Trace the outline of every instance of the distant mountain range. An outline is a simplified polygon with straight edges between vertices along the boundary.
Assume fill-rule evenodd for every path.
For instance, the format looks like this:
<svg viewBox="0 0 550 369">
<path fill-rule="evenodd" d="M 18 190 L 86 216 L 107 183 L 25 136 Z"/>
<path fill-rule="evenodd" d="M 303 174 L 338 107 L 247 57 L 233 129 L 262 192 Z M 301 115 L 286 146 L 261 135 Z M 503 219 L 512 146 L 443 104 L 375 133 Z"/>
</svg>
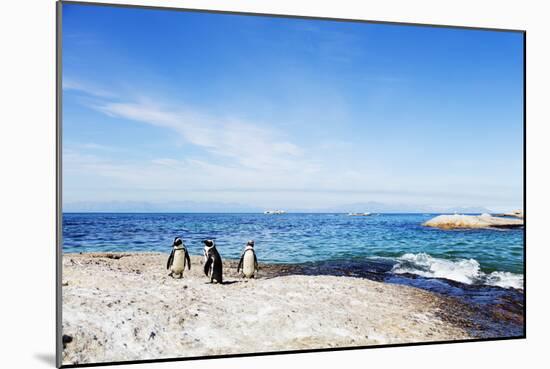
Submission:
<svg viewBox="0 0 550 369">
<path fill-rule="evenodd" d="M 63 212 L 141 212 L 145 213 L 150 212 L 188 212 L 251 213 L 258 213 L 267 210 L 266 208 L 235 203 L 203 202 L 184 201 L 164 202 L 155 203 L 151 202 L 121 201 L 103 202 L 74 202 L 63 204 Z M 366 202 L 364 203 L 356 203 L 323 208 L 288 208 L 282 209 L 288 212 L 303 213 L 337 213 L 360 212 L 383 213 L 490 213 L 493 211 L 483 207 L 455 207 L 447 208 L 422 205 L 398 204 L 389 204 L 377 202 Z"/>
<path fill-rule="evenodd" d="M 396 204 L 389 204 L 377 202 L 367 202 L 363 203 L 355 203 L 321 209 L 315 209 L 315 212 L 328 212 L 345 213 L 350 212 L 357 213 L 361 212 L 382 213 L 464 213 L 491 213 L 492 211 L 484 207 L 475 206 L 465 207 L 439 207 L 424 205 Z M 290 212 L 311 212 L 314 210 L 308 209 L 289 209 Z"/>
</svg>

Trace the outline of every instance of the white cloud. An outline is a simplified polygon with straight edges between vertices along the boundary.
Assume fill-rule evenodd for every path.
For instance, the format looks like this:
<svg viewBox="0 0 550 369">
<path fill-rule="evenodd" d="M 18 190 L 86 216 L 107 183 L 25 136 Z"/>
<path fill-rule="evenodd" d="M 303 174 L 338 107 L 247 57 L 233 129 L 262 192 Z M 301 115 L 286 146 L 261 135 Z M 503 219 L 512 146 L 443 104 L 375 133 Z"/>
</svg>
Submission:
<svg viewBox="0 0 550 369">
<path fill-rule="evenodd" d="M 137 102 L 107 102 L 94 105 L 94 108 L 110 116 L 127 119 L 171 130 L 179 134 L 184 141 L 202 148 L 212 154 L 231 159 L 236 164 L 244 168 L 259 170 L 269 169 L 273 173 L 280 173 L 296 171 L 304 171 L 313 172 L 318 169 L 318 165 L 307 160 L 304 151 L 292 142 L 284 139 L 285 135 L 249 122 L 245 122 L 235 118 L 220 118 L 187 109 L 165 107 L 148 101 Z"/>
<path fill-rule="evenodd" d="M 112 91 L 107 90 L 89 83 L 85 83 L 69 78 L 64 77 L 62 83 L 62 89 L 65 91 L 75 91 L 87 94 L 88 95 L 101 98 L 115 98 L 117 95 Z"/>
<path fill-rule="evenodd" d="M 128 98 L 124 101 L 118 101 L 84 85 L 69 84 L 69 89 L 77 89 L 95 97 L 90 107 L 110 116 L 156 127 L 174 132 L 183 141 L 207 153 L 199 156 L 187 154 L 184 147 L 180 157 L 159 157 L 147 160 L 131 160 L 122 156 L 107 155 L 112 151 L 103 146 L 94 143 L 64 146 L 64 193 L 69 200 L 129 200 L 168 201 L 172 200 L 229 201 L 268 206 L 316 206 L 364 201 L 417 201 L 444 206 L 469 204 L 488 205 L 488 200 L 498 204 L 510 197 L 510 189 L 503 188 L 496 190 L 478 183 L 453 183 L 445 177 L 439 180 L 403 176 L 403 173 L 396 173 L 380 155 L 361 155 L 349 142 L 332 140 L 318 143 L 317 147 L 300 147 L 283 133 L 263 125 L 233 117 L 220 117 L 178 104 L 168 104 L 146 98 Z"/>
<path fill-rule="evenodd" d="M 90 154 L 84 154 L 78 151 L 66 149 L 64 153 L 63 172 L 68 181 L 64 181 L 64 200 L 69 202 L 82 201 L 140 201 L 163 202 L 169 201 L 232 202 L 268 208 L 275 207 L 292 208 L 301 207 L 318 208 L 359 202 L 380 201 L 388 203 L 417 204 L 429 204 L 435 206 L 448 206 L 483 205 L 499 210 L 492 204 L 503 204 L 498 195 L 480 196 L 453 193 L 453 188 L 446 191 L 424 191 L 412 188 L 408 191 L 392 186 L 381 187 L 377 184 L 367 185 L 362 181 L 360 186 L 345 185 L 346 181 L 356 176 L 356 173 L 341 172 L 345 182 L 328 185 L 322 173 L 314 176 L 297 173 L 292 176 L 270 176 L 268 171 L 261 171 L 240 167 L 231 167 L 194 159 L 177 160 L 172 158 L 159 158 L 146 161 L 123 162 Z"/>
</svg>

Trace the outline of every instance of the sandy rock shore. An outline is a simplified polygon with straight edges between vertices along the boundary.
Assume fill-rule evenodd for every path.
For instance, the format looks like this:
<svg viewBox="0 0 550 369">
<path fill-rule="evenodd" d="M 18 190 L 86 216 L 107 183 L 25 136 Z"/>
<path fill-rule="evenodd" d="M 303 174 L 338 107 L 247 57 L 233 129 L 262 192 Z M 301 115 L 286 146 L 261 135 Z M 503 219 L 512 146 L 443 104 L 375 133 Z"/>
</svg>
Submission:
<svg viewBox="0 0 550 369">
<path fill-rule="evenodd" d="M 224 261 L 224 284 L 210 284 L 202 272 L 201 257 L 191 256 L 192 267 L 190 272 L 186 270 L 183 280 L 169 277 L 165 266 L 168 255 L 157 253 L 139 253 L 127 254 L 115 253 L 110 254 L 64 254 L 63 259 L 63 332 L 68 342 L 63 352 L 63 364 L 198 356 L 385 344 L 394 343 L 451 340 L 469 338 L 468 333 L 452 320 L 453 300 L 415 288 L 382 283 L 359 278 L 327 276 L 277 275 L 282 266 L 261 266 L 259 278 L 250 280 L 241 279 L 236 273 L 236 261 Z"/>
</svg>

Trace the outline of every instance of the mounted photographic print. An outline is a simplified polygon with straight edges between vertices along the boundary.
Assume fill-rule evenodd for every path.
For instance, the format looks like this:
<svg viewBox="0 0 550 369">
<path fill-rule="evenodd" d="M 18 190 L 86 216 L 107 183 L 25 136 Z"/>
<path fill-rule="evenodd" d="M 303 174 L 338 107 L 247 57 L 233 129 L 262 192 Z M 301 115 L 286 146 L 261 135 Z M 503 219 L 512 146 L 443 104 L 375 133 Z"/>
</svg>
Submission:
<svg viewBox="0 0 550 369">
<path fill-rule="evenodd" d="M 58 366 L 69 366 L 285 353 L 525 337 L 524 99 L 525 31 L 442 26 L 68 2 L 58 3 Z"/>
</svg>

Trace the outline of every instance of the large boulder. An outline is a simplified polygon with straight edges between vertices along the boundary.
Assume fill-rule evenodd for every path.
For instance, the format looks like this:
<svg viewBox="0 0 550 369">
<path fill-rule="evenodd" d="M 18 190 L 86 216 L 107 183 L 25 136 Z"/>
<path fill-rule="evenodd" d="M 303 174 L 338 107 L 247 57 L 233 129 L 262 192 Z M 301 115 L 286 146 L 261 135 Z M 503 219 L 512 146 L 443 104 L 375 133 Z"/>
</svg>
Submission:
<svg viewBox="0 0 550 369">
<path fill-rule="evenodd" d="M 453 215 L 440 215 L 424 223 L 423 226 L 434 227 L 444 229 L 469 229 L 492 228 L 515 228 L 524 226 L 524 223 L 522 219 L 516 219 L 492 216 L 490 214 L 474 215 L 463 215 L 455 214 Z"/>
</svg>

